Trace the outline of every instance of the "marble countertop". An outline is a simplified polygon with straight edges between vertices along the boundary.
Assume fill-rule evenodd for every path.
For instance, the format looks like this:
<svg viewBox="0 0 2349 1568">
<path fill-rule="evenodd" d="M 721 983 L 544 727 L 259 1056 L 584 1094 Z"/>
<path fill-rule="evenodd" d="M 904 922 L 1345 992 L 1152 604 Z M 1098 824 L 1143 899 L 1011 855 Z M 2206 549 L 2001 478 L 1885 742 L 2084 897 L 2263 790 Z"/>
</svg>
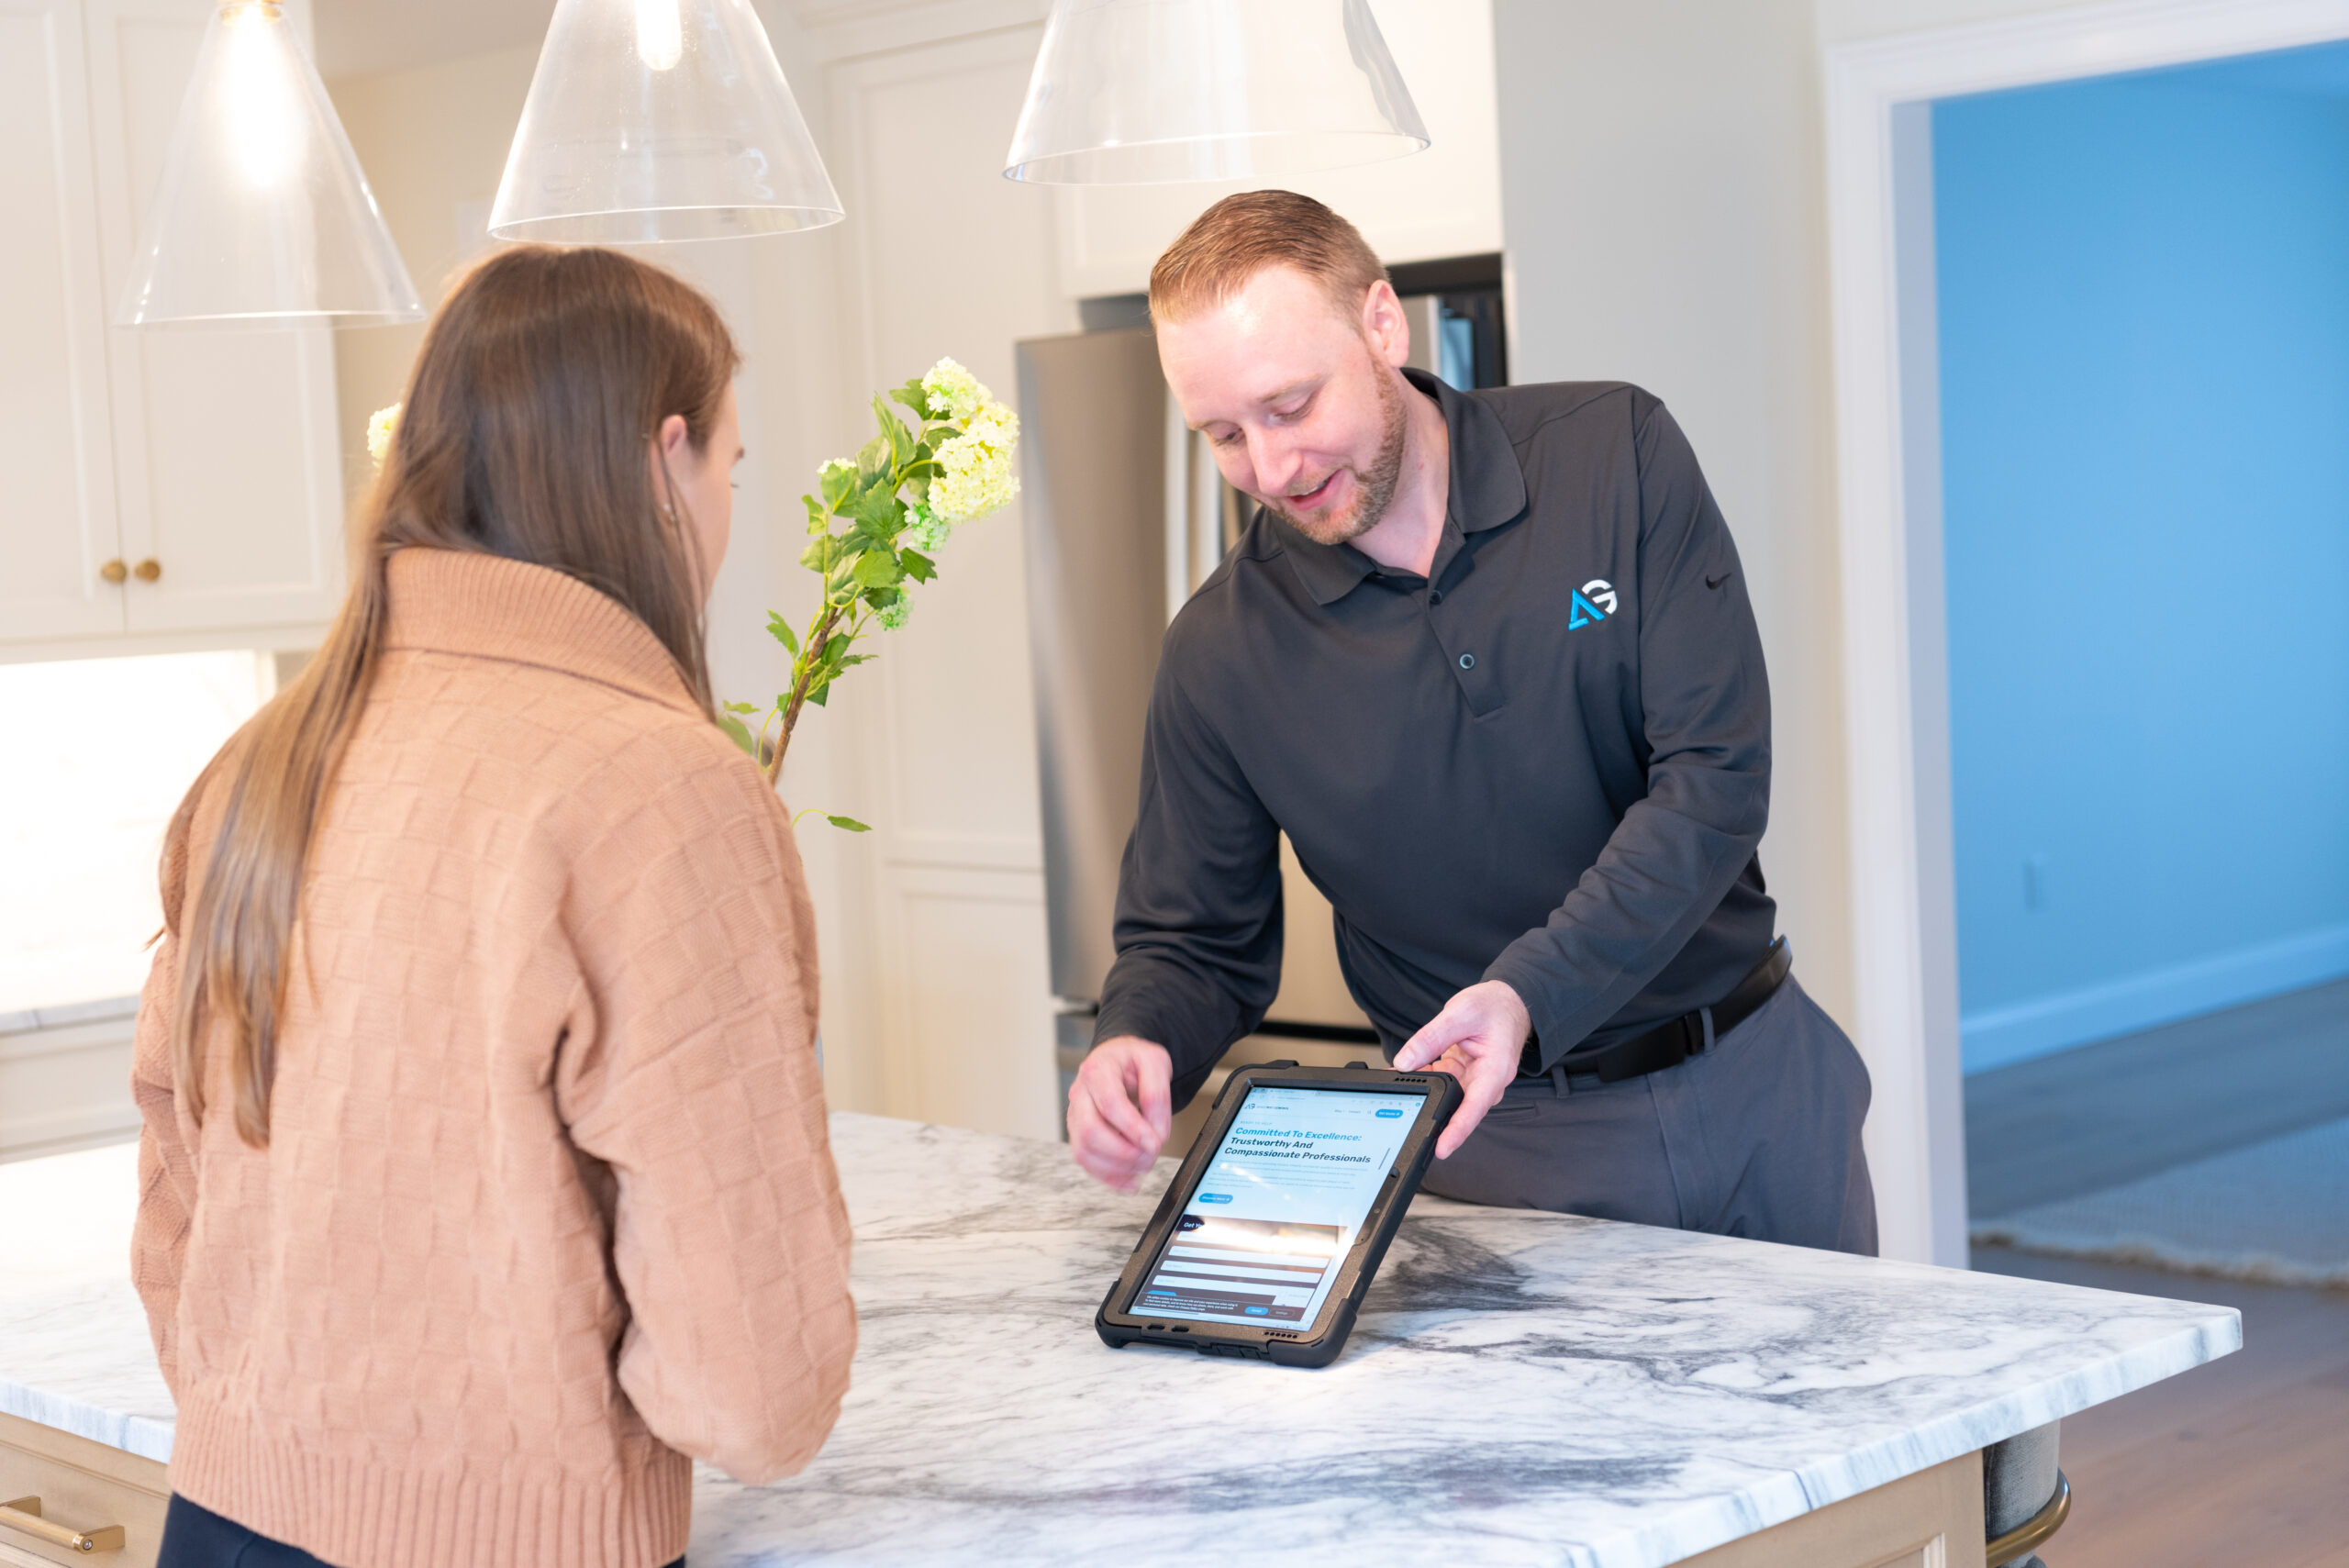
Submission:
<svg viewBox="0 0 2349 1568">
<path fill-rule="evenodd" d="M 1203 1555 L 1656 1568 L 2185 1370 L 2241 1344 L 2232 1309 L 1586 1220 L 1420 1199 L 1399 1234 L 1341 1361 L 1320 1372 L 1099 1343 L 1090 1318 L 1155 1203 L 1094 1187 L 1054 1145 L 841 1114 L 833 1133 L 857 1236 L 854 1276 L 863 1333 L 853 1386 L 831 1440 L 803 1475 L 766 1488 L 698 1472 L 691 1561 L 698 1568 L 825 1562 L 1192 1562 Z M 161 1459 L 168 1453 L 170 1410 L 121 1262 L 134 1173 L 128 1150 L 0 1167 L 0 1212 L 21 1215 L 36 1165 L 49 1167 L 38 1226 L 73 1233 L 43 1277 L 0 1279 L 0 1407 Z"/>
</svg>

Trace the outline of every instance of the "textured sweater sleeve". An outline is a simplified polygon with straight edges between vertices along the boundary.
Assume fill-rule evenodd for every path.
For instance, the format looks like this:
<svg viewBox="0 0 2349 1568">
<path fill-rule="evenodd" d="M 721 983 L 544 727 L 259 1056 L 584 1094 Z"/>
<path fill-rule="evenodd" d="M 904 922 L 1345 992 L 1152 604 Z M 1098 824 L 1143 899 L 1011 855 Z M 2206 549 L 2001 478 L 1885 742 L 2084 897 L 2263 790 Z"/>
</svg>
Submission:
<svg viewBox="0 0 2349 1568">
<path fill-rule="evenodd" d="M 178 1385 L 177 1319 L 181 1281 L 196 1195 L 195 1154 L 183 1126 L 172 1039 L 179 1005 L 179 928 L 186 894 L 192 813 L 184 806 L 166 837 L 158 877 L 165 926 L 141 994 L 135 1028 L 131 1088 L 142 1121 L 139 1166 L 139 1195 L 132 1236 L 131 1272 L 144 1307 L 161 1373 L 176 1396 Z M 191 791 L 191 800 L 204 789 L 204 778 Z"/>
<path fill-rule="evenodd" d="M 813 1038 L 817 1013 L 814 932 L 801 867 L 779 805 L 740 755 L 710 730 L 708 746 L 667 747 L 666 779 L 629 795 L 633 806 L 574 862 L 565 916 L 582 979 L 555 1084 L 576 1147 L 608 1168 L 615 1191 L 612 1260 L 630 1316 L 618 1351 L 618 1380 L 655 1436 L 751 1484 L 774 1480 L 804 1468 L 831 1429 L 846 1387 L 857 1333 L 848 1284 L 850 1227 L 829 1151 Z"/>
<path fill-rule="evenodd" d="M 195 1173 L 191 1150 L 181 1129 L 170 1033 L 178 1003 L 178 938 L 168 934 L 160 941 L 141 998 L 136 1025 L 131 1087 L 142 1122 L 139 1167 L 139 1195 L 132 1239 L 131 1273 L 145 1309 L 159 1363 L 167 1385 L 176 1390 L 178 1367 L 176 1321 L 183 1268 L 195 1195 Z"/>
</svg>

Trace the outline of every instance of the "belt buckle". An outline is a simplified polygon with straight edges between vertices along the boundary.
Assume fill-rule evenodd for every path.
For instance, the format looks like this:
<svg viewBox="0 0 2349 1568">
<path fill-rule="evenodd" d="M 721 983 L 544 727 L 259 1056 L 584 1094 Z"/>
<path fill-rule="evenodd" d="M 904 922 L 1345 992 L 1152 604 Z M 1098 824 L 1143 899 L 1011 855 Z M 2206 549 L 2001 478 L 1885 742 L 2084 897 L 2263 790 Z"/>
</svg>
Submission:
<svg viewBox="0 0 2349 1568">
<path fill-rule="evenodd" d="M 1683 1062 L 1703 1053 L 1707 1047 L 1706 1016 L 1709 1009 L 1698 1009 L 1681 1016 L 1676 1021 L 1682 1027 Z"/>
</svg>

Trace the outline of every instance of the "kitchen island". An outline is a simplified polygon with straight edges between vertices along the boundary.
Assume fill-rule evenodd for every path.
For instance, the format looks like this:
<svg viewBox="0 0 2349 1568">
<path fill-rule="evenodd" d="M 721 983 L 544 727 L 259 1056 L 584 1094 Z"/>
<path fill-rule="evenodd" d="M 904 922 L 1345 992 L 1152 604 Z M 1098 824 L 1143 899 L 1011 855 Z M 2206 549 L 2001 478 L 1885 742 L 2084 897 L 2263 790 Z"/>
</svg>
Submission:
<svg viewBox="0 0 2349 1568">
<path fill-rule="evenodd" d="M 1156 1198 L 1109 1194 L 1083 1177 L 1062 1146 L 843 1114 L 832 1132 L 857 1238 L 853 1277 L 863 1331 L 853 1385 L 831 1440 L 802 1476 L 763 1489 L 699 1473 L 690 1560 L 696 1568 L 824 1562 L 1196 1562 L 1203 1559 L 1525 1563 L 1649 1568 L 1680 1561 L 1835 1562 L 1834 1521 L 1912 1520 L 1893 1548 L 1849 1562 L 1980 1562 L 1977 1450 L 2225 1353 L 2241 1343 L 2232 1309 L 1596 1221 L 1419 1199 L 1381 1273 L 1343 1358 L 1321 1372 L 1099 1343 L 1090 1319 Z M 61 1235 L 45 1273 L 0 1277 L 0 1414 L 63 1432 L 161 1473 L 172 1418 L 121 1254 L 135 1189 L 127 1149 L 0 1167 L 0 1212 L 20 1212 L 40 1164 L 72 1167 L 78 1201 L 50 1199 L 38 1224 Z"/>
</svg>

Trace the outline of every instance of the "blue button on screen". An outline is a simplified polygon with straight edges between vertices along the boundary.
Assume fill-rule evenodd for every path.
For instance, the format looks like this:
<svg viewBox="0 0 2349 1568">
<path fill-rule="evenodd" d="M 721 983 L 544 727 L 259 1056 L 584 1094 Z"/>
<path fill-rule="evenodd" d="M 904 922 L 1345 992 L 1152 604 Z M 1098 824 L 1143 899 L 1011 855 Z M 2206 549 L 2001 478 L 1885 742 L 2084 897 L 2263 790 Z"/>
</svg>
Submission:
<svg viewBox="0 0 2349 1568">
<path fill-rule="evenodd" d="M 1198 1202 L 1219 1204 L 1227 1204 L 1232 1201 L 1230 1195 L 1206 1193 L 1197 1195 Z"/>
<path fill-rule="evenodd" d="M 1269 1314 L 1269 1307 L 1258 1306 L 1249 1306 L 1244 1308 L 1245 1314 L 1261 1316 Z"/>
<path fill-rule="evenodd" d="M 1399 1118 L 1405 1113 L 1399 1108 L 1379 1108 L 1375 1114 L 1380 1118 Z"/>
</svg>

